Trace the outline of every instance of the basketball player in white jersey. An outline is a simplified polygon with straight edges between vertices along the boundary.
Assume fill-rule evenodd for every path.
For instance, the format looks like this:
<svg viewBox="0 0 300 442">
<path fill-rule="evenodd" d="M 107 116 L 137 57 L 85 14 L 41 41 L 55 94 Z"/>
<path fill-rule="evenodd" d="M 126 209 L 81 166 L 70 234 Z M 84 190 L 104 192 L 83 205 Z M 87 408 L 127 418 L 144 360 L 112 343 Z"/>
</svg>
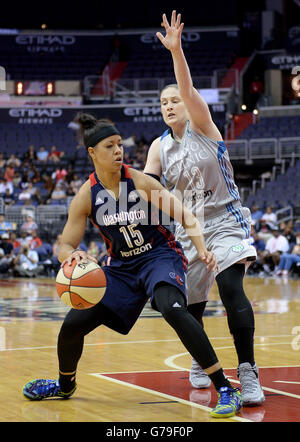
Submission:
<svg viewBox="0 0 300 442">
<path fill-rule="evenodd" d="M 164 46 L 171 52 L 177 84 L 165 86 L 161 93 L 161 106 L 163 118 L 169 129 L 160 137 L 155 140 L 150 147 L 144 172 L 160 180 L 170 190 L 176 193 L 198 218 L 202 224 L 207 248 L 215 254 L 220 269 L 217 275 L 209 274 L 197 256 L 197 252 L 181 225 L 176 225 L 176 238 L 182 245 L 189 262 L 187 278 L 187 287 L 189 310 L 203 326 L 202 317 L 211 287 L 215 277 L 221 298 L 227 313 L 229 329 L 233 336 L 238 358 L 238 374 L 241 384 L 244 405 L 254 405 L 262 403 L 265 399 L 259 382 L 258 371 L 254 357 L 254 316 L 252 307 L 244 292 L 243 279 L 245 272 L 251 261 L 256 260 L 256 252 L 249 239 L 250 229 L 250 210 L 241 205 L 238 189 L 234 181 L 232 168 L 226 147 L 219 131 L 212 120 L 208 106 L 194 87 L 188 66 L 181 45 L 181 36 L 184 25 L 181 21 L 181 15 L 173 11 L 170 25 L 164 13 L 162 25 L 167 33 L 164 37 L 159 31 L 157 36 Z M 192 360 L 190 379 L 193 388 L 204 388 L 210 386 L 210 380 L 195 360 Z"/>
</svg>

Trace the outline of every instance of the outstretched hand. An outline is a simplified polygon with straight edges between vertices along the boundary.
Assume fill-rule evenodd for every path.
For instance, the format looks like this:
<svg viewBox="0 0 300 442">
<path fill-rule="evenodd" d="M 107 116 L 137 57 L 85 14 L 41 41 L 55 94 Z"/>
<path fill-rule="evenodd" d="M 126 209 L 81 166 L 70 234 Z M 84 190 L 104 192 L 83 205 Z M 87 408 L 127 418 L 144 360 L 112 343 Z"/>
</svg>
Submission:
<svg viewBox="0 0 300 442">
<path fill-rule="evenodd" d="M 166 18 L 166 14 L 163 14 L 162 19 L 162 25 L 166 31 L 166 35 L 164 36 L 159 32 L 155 33 L 157 37 L 165 47 L 171 51 L 174 51 L 181 48 L 181 36 L 184 25 L 184 23 L 181 23 L 181 14 L 176 15 L 176 11 L 173 9 L 171 17 L 171 26 Z"/>
</svg>

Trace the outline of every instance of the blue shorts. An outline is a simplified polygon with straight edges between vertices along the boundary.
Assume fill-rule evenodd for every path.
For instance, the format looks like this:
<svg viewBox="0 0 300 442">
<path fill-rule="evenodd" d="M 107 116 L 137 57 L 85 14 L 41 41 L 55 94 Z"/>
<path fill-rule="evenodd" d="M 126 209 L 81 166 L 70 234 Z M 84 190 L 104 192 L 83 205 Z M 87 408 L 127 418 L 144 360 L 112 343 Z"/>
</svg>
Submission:
<svg viewBox="0 0 300 442">
<path fill-rule="evenodd" d="M 149 298 L 151 298 L 152 307 L 157 310 L 153 299 L 155 286 L 159 283 L 164 282 L 177 287 L 183 294 L 186 300 L 185 274 L 187 267 L 187 261 L 180 245 L 176 243 L 176 249 L 171 248 L 167 245 L 160 246 L 149 251 L 143 256 L 126 261 L 122 261 L 108 256 L 105 260 L 105 264 L 102 268 L 105 273 L 107 280 L 107 288 L 101 302 L 112 311 L 120 318 L 120 325 L 112 327 L 115 331 L 123 334 L 127 334 L 136 322 L 144 307 Z"/>
</svg>

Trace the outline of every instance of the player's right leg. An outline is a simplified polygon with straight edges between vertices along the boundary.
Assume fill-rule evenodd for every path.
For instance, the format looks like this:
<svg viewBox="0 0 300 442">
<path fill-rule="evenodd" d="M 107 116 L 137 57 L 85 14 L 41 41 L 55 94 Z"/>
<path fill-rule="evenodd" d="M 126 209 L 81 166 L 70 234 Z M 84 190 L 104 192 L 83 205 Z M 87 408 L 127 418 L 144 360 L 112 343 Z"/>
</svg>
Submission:
<svg viewBox="0 0 300 442">
<path fill-rule="evenodd" d="M 23 393 L 28 399 L 37 400 L 55 396 L 68 398 L 73 394 L 76 388 L 76 375 L 77 365 L 82 353 L 84 342 L 84 336 L 102 324 L 115 331 L 122 334 L 127 334 L 136 321 L 147 300 L 143 292 L 139 291 L 134 285 L 136 278 L 134 272 L 126 271 L 122 272 L 122 268 L 118 265 L 118 261 L 114 259 L 114 266 L 104 268 L 107 280 L 107 288 L 105 294 L 100 303 L 91 308 L 84 310 L 79 310 L 71 309 L 66 316 L 61 328 L 58 339 L 59 380 L 37 379 L 26 384 L 23 389 Z"/>
<path fill-rule="evenodd" d="M 192 356 L 192 362 L 189 376 L 189 380 L 193 388 L 201 389 L 208 388 L 211 384 L 209 377 Z M 189 304 L 187 308 L 189 312 L 201 325 L 204 329 L 203 315 L 206 305 L 206 301 L 193 304 Z"/>
<path fill-rule="evenodd" d="M 95 306 L 86 310 L 80 310 L 71 309 L 66 316 L 62 325 L 58 338 L 58 344 L 57 348 L 59 363 L 59 379 L 38 379 L 28 382 L 23 388 L 23 393 L 25 397 L 31 400 L 41 400 L 46 398 L 57 397 L 68 398 L 76 391 L 76 373 L 77 365 L 82 353 L 84 341 L 84 336 L 100 325 L 104 323 L 107 318 L 108 313 L 108 309 L 100 303 Z"/>
<path fill-rule="evenodd" d="M 203 262 L 199 260 L 194 260 L 189 266 L 187 274 L 187 279 L 188 311 L 201 325 L 204 329 L 203 316 L 208 299 L 208 296 L 210 289 L 214 282 L 214 278 L 213 274 L 209 275 Z M 208 388 L 211 384 L 210 378 L 196 360 L 192 356 L 192 361 L 189 376 L 189 380 L 193 388 L 201 389 Z"/>
</svg>

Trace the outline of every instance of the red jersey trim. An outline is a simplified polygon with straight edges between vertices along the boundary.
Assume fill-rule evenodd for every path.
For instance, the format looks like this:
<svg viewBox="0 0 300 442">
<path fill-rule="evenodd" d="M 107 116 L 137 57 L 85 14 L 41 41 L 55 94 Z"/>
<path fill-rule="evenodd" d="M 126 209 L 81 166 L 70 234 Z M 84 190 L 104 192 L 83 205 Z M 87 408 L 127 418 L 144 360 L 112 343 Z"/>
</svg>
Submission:
<svg viewBox="0 0 300 442">
<path fill-rule="evenodd" d="M 124 174 L 125 178 L 130 179 L 131 179 L 130 170 L 129 170 L 131 166 L 124 164 L 123 163 L 124 169 Z"/>
<path fill-rule="evenodd" d="M 95 172 L 93 172 L 93 173 L 89 175 L 89 178 L 91 187 L 92 187 L 97 184 L 97 181 L 95 176 Z"/>
</svg>

